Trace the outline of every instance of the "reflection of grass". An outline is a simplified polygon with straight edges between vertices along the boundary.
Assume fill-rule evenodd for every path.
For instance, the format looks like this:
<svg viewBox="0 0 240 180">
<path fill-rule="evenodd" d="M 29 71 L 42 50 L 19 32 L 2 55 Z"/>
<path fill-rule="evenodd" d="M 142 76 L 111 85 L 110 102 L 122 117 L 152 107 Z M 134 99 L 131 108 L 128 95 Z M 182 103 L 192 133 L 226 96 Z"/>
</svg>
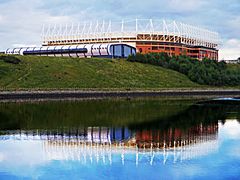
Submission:
<svg viewBox="0 0 240 180">
<path fill-rule="evenodd" d="M 171 116 L 176 115 L 188 108 L 191 103 L 190 101 L 182 102 L 184 101 L 164 100 L 133 100 L 129 101 L 125 100 L 106 100 L 102 101 L 91 101 L 69 102 L 55 102 L 33 103 L 28 103 L 18 104 L 12 103 L 4 104 L 0 104 L 0 125 L 1 129 L 54 129 L 67 127 L 71 127 L 75 128 L 79 127 L 102 126 L 127 126 L 131 124 L 147 122 L 157 119 L 166 119 Z"/>
<path fill-rule="evenodd" d="M 48 89 L 58 89 L 62 88 L 65 89 L 69 88 L 92 89 L 101 89 L 110 88 L 125 89 L 132 88 L 130 89 L 140 88 L 144 89 L 165 88 L 175 88 L 196 87 L 200 87 L 200 86 L 190 81 L 186 76 L 174 71 L 150 65 L 138 63 L 132 63 L 125 60 L 99 59 L 95 58 L 89 59 L 69 58 L 53 57 L 21 56 L 17 57 L 22 61 L 18 64 L 13 64 L 0 61 L 0 88 L 5 89 Z"/>
<path fill-rule="evenodd" d="M 227 112 L 234 109 L 238 111 L 239 114 L 239 106 L 237 106 L 219 105 L 221 104 L 213 106 L 209 105 L 193 105 L 182 111 L 181 112 L 180 110 L 178 114 L 173 114 L 167 117 L 161 117 L 154 120 L 153 118 L 151 122 L 142 122 L 138 124 L 133 124 L 129 127 L 132 129 L 137 129 L 135 130 L 142 129 L 160 129 L 166 131 L 169 129 L 175 129 L 188 130 L 188 129 L 196 126 L 197 125 L 207 126 L 213 124 L 217 124 L 220 119 L 221 119 L 225 120 L 226 118 Z"/>
<path fill-rule="evenodd" d="M 235 119 L 239 117 L 240 111 L 239 105 L 192 105 L 195 101 L 187 100 L 173 100 L 151 99 L 137 99 L 135 100 L 110 100 L 90 101 L 68 102 L 55 102 L 25 103 L 8 103 L 0 104 L 0 130 L 16 130 L 20 129 L 25 130 L 43 129 L 56 130 L 87 127 L 115 127 L 126 126 L 132 129 L 161 129 L 176 128 L 187 129 L 201 123 L 202 125 L 211 123 L 220 120 L 224 120 L 231 117 L 231 118 Z M 236 112 L 230 114 L 227 112 Z"/>
</svg>

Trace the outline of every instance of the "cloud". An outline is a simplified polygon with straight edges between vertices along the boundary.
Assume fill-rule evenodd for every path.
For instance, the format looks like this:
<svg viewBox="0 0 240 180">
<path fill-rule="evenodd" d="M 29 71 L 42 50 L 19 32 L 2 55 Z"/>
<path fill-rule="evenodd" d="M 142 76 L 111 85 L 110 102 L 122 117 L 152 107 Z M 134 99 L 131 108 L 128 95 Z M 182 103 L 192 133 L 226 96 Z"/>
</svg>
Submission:
<svg viewBox="0 0 240 180">
<path fill-rule="evenodd" d="M 228 120 L 222 127 L 221 125 L 219 131 L 221 138 L 232 139 L 240 139 L 240 125 L 238 121 L 236 120 Z"/>
<path fill-rule="evenodd" d="M 27 44 L 13 44 L 12 46 L 15 48 L 28 47 L 36 47 L 38 45 L 33 44 L 35 45 Z"/>
<path fill-rule="evenodd" d="M 234 60 L 240 57 L 240 39 L 230 39 L 225 42 L 224 43 L 219 52 L 219 59 L 222 60 L 222 59 L 227 60 Z"/>
<path fill-rule="evenodd" d="M 50 15 L 50 13 L 44 11 L 39 9 L 42 3 L 40 0 L 32 0 L 32 4 L 27 0 L 23 0 L 19 1 L 13 0 L 8 3 L 0 4 L 0 12 L 5 15 L 4 18 L 4 22 L 1 23 L 0 30 L 1 40 L 0 49 L 5 49 L 9 47 L 13 47 L 14 44 L 39 44 L 40 46 L 41 41 L 40 36 L 43 24 L 56 23 L 65 23 L 71 21 L 71 17 L 67 16 L 58 16 Z"/>
<path fill-rule="evenodd" d="M 0 162 L 1 162 L 5 159 L 3 153 L 0 153 Z"/>
<path fill-rule="evenodd" d="M 169 0 L 168 3 L 169 9 L 171 9 L 175 11 L 181 11 L 179 12 L 186 11 L 194 11 L 198 10 L 197 11 L 203 7 L 203 6 L 207 4 L 208 3 L 204 0 L 200 0 L 202 1 L 198 0 L 199 1 L 192 0 L 184 0 L 184 4 L 182 0 Z"/>
<path fill-rule="evenodd" d="M 4 22 L 4 19 L 3 15 L 0 15 L 0 24 Z"/>
</svg>

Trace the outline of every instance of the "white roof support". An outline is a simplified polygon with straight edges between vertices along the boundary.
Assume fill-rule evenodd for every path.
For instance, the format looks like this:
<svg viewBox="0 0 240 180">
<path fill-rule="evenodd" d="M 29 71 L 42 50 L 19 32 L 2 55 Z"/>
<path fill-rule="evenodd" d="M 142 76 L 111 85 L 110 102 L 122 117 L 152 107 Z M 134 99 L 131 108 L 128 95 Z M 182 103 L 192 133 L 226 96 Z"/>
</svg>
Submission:
<svg viewBox="0 0 240 180">
<path fill-rule="evenodd" d="M 57 27 L 56 24 L 52 26 L 43 26 L 42 31 L 42 39 L 45 44 L 50 41 L 69 40 L 88 40 L 94 39 L 97 41 L 102 41 L 100 40 L 105 39 L 120 38 L 118 39 L 127 38 L 137 38 L 137 34 L 156 35 L 165 35 L 174 39 L 174 42 L 179 42 L 183 43 L 187 45 L 204 46 L 214 48 L 221 42 L 218 33 L 194 26 L 185 24 L 180 22 L 164 20 L 142 19 L 137 19 L 133 20 L 123 20 L 119 22 L 115 22 L 109 21 L 108 23 L 95 21 L 96 22 L 86 22 L 75 25 L 68 26 L 67 23 L 65 28 L 61 25 Z M 166 40 L 164 36 L 163 39 Z M 153 40 L 152 38 L 148 40 Z"/>
</svg>

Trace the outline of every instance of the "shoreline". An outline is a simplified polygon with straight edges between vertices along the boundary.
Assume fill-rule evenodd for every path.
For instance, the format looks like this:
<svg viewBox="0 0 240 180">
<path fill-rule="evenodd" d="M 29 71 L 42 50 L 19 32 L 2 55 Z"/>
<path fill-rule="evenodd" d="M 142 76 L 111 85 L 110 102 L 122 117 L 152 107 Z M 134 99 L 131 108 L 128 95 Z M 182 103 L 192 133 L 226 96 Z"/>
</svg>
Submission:
<svg viewBox="0 0 240 180">
<path fill-rule="evenodd" d="M 0 92 L 0 101 L 16 101 L 20 100 L 24 101 L 39 100 L 57 100 L 80 99 L 95 99 L 118 98 L 130 98 L 153 97 L 169 97 L 169 98 L 173 97 L 180 98 L 180 97 L 185 98 L 206 98 L 229 97 L 240 97 L 240 90 L 234 89 L 229 90 L 225 89 L 209 90 L 201 90 L 195 89 L 197 90 L 154 90 L 148 91 L 138 90 L 132 91 L 134 90 L 128 91 L 95 91 L 73 90 L 64 90 L 42 91 L 35 91 L 37 90 L 31 91 L 4 91 Z"/>
</svg>

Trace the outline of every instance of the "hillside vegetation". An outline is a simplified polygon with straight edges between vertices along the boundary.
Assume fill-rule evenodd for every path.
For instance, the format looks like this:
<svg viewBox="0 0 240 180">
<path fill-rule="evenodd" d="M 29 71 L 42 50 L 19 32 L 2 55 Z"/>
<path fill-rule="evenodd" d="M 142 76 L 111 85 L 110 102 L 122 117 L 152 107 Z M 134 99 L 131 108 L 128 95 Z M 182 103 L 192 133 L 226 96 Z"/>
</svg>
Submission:
<svg viewBox="0 0 240 180">
<path fill-rule="evenodd" d="M 137 89 L 182 88 L 191 88 L 202 87 L 187 78 L 187 76 L 175 71 L 156 66 L 146 64 L 129 62 L 125 60 L 99 59 L 96 58 L 88 59 L 53 57 L 23 56 L 0 56 L 0 89 L 4 90 L 35 89 L 69 89 L 73 88 L 80 89 L 124 89 L 122 90 L 131 89 Z"/>
<path fill-rule="evenodd" d="M 228 65 L 224 62 L 219 62 L 212 60 L 208 59 L 204 59 L 201 61 L 185 56 L 175 56 L 171 57 L 164 53 L 150 53 L 148 54 L 139 54 L 133 55 L 128 57 L 128 61 L 133 62 L 137 62 L 154 65 L 177 71 L 185 75 L 194 82 L 204 85 L 217 86 L 240 86 L 240 69 L 239 65 Z"/>
</svg>

